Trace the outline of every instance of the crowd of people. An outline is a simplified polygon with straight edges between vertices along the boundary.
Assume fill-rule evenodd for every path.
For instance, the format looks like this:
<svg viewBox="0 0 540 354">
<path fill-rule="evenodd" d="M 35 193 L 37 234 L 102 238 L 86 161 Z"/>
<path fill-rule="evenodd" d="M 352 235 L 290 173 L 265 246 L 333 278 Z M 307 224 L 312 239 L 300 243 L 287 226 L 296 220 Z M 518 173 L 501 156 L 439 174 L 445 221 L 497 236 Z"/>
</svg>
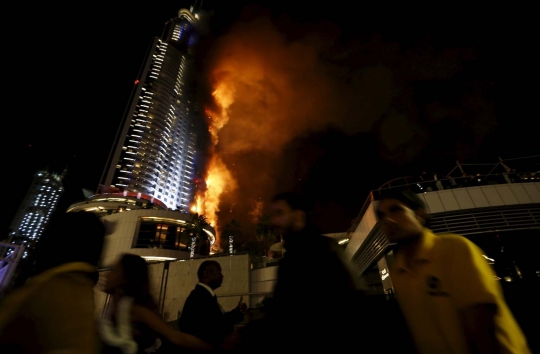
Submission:
<svg viewBox="0 0 540 354">
<path fill-rule="evenodd" d="M 527 354 L 532 352 L 522 331 L 507 305 L 493 271 L 478 247 L 463 236 L 451 234 L 435 235 L 428 228 L 429 216 L 421 199 L 409 190 L 381 194 L 376 213 L 380 226 L 395 248 L 395 261 L 389 266 L 398 305 L 394 308 L 365 294 L 336 241 L 321 234 L 311 217 L 311 205 L 300 195 L 289 192 L 276 195 L 271 201 L 269 210 L 273 227 L 281 234 L 283 255 L 279 261 L 277 280 L 272 296 L 266 303 L 264 317 L 234 327 L 245 320 L 247 305 L 240 299 L 236 308 L 225 312 L 214 293 L 224 280 L 220 263 L 215 260 L 203 260 L 198 270 L 198 282 L 186 301 L 176 326 L 164 321 L 150 292 L 148 265 L 141 256 L 123 253 L 104 278 L 100 290 L 108 294 L 110 300 L 104 314 L 96 319 L 94 293 L 98 278 L 98 265 L 104 244 L 105 228 L 94 214 L 82 212 L 55 215 L 38 245 L 35 273 L 24 285 L 8 293 L 0 302 L 0 353 L 123 353 L 226 352 L 251 353 L 328 351 L 339 353 L 351 351 L 393 353 L 504 353 Z M 70 244 L 69 253 L 60 246 Z"/>
</svg>

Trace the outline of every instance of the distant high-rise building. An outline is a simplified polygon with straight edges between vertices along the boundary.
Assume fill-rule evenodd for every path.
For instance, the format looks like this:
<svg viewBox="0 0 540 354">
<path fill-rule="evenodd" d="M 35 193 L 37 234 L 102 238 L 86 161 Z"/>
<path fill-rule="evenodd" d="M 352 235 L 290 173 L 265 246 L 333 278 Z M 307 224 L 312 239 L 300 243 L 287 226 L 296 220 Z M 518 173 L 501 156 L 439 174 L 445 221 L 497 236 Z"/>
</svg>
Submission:
<svg viewBox="0 0 540 354">
<path fill-rule="evenodd" d="M 194 69 L 193 48 L 198 40 L 198 30 L 199 10 L 193 7 L 189 10 L 181 9 L 177 17 L 167 21 L 162 37 L 153 38 L 135 85 L 129 104 L 125 113 L 124 122 L 119 131 L 100 184 L 100 193 L 112 190 L 134 192 L 162 202 L 170 210 L 183 210 L 187 211 L 194 196 L 194 180 L 196 169 L 196 127 L 203 118 L 198 116 L 194 98 Z"/>
<path fill-rule="evenodd" d="M 39 239 L 52 214 L 58 205 L 59 199 L 65 189 L 62 181 L 66 174 L 66 170 L 60 174 L 49 171 L 45 169 L 37 172 L 10 226 L 8 238 L 10 243 L 28 246 L 34 245 Z"/>
</svg>

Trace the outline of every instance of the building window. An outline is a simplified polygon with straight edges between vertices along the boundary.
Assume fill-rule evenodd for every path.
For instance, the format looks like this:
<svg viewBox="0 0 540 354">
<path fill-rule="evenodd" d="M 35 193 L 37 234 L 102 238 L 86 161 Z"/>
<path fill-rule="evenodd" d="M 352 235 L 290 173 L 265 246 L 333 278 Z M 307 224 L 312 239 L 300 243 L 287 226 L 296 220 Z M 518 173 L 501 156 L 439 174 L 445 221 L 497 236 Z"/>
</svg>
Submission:
<svg viewBox="0 0 540 354">
<path fill-rule="evenodd" d="M 140 225 L 139 232 L 136 238 L 136 242 L 134 248 L 156 248 L 182 250 L 187 248 L 187 243 L 188 235 L 184 232 L 184 228 L 176 224 L 160 222 L 155 222 L 143 220 Z"/>
</svg>

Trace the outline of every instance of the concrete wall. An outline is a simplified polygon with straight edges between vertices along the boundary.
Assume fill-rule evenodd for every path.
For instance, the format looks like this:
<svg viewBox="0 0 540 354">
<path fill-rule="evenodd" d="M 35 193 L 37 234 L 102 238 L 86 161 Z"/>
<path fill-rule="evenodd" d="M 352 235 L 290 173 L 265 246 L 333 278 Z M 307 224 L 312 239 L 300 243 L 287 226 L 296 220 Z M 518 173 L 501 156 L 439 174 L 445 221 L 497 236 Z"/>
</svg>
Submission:
<svg viewBox="0 0 540 354">
<path fill-rule="evenodd" d="M 198 282 L 197 275 L 197 270 L 199 266 L 205 259 L 195 259 L 191 260 L 170 262 L 168 274 L 165 278 L 167 283 L 165 289 L 165 295 L 163 299 L 163 316 L 166 321 L 172 321 L 176 319 L 183 306 L 188 295 Z M 212 257 L 211 259 L 220 263 L 224 277 L 223 285 L 216 290 L 216 294 L 222 307 L 227 311 L 231 310 L 236 307 L 240 298 L 240 294 L 244 296 L 243 301 L 249 305 L 250 281 L 250 263 L 248 255 L 239 255 L 235 256 Z M 154 263 L 149 265 L 149 269 L 151 286 L 151 293 L 158 302 L 165 263 Z M 100 316 L 104 307 L 106 298 L 105 294 L 99 290 L 99 283 L 96 289 L 96 307 L 97 315 Z"/>
<path fill-rule="evenodd" d="M 278 266 L 273 266 L 251 270 L 251 293 L 254 295 L 251 295 L 249 304 L 246 302 L 250 308 L 254 308 L 256 304 L 262 301 L 265 295 L 272 293 L 277 279 L 277 274 Z"/>
</svg>

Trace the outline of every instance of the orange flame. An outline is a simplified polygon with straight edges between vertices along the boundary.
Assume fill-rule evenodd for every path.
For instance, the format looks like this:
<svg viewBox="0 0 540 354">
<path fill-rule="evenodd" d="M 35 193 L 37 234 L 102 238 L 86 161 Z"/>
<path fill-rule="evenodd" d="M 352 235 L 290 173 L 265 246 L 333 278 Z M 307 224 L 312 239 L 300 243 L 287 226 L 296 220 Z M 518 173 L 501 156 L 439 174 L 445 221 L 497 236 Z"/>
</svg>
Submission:
<svg viewBox="0 0 540 354">
<path fill-rule="evenodd" d="M 207 218 L 208 222 L 215 228 L 216 234 L 216 240 L 214 249 L 219 249 L 220 239 L 218 216 L 220 199 L 223 193 L 234 191 L 237 187 L 237 182 L 219 155 L 212 148 L 212 154 L 210 157 L 206 173 L 206 188 L 203 195 L 196 196 L 196 204 L 195 208 L 199 214 L 204 214 Z M 229 121 L 228 109 L 234 102 L 234 89 L 225 82 L 219 82 L 213 94 L 214 99 L 218 108 L 217 112 L 211 110 L 207 108 L 206 113 L 209 119 L 209 129 L 214 147 L 219 143 L 219 132 Z"/>
<path fill-rule="evenodd" d="M 199 193 L 200 194 L 195 196 L 195 201 L 192 205 L 190 209 L 190 211 L 194 213 L 203 214 L 204 212 L 204 196 Z"/>
<path fill-rule="evenodd" d="M 261 217 L 262 216 L 263 206 L 263 202 L 261 201 L 257 201 L 254 206 L 254 209 L 248 214 L 251 216 L 252 220 L 253 223 L 257 223 Z"/>
<path fill-rule="evenodd" d="M 227 82 L 223 81 L 218 83 L 218 86 L 212 94 L 216 102 L 219 107 L 219 112 L 213 112 L 209 109 L 206 109 L 206 112 L 210 119 L 210 125 L 209 130 L 211 134 L 213 144 L 217 145 L 219 141 L 218 134 L 221 129 L 228 123 L 229 119 L 228 111 L 229 107 L 233 104 L 235 99 L 234 96 L 235 92 L 234 87 Z"/>
<path fill-rule="evenodd" d="M 219 234 L 218 229 L 218 215 L 220 198 L 223 193 L 235 190 L 237 187 L 236 181 L 228 169 L 219 156 L 215 153 L 211 158 L 208 168 L 207 188 L 204 195 L 204 212 L 210 224 L 212 224 L 216 230 L 216 233 Z"/>
</svg>

